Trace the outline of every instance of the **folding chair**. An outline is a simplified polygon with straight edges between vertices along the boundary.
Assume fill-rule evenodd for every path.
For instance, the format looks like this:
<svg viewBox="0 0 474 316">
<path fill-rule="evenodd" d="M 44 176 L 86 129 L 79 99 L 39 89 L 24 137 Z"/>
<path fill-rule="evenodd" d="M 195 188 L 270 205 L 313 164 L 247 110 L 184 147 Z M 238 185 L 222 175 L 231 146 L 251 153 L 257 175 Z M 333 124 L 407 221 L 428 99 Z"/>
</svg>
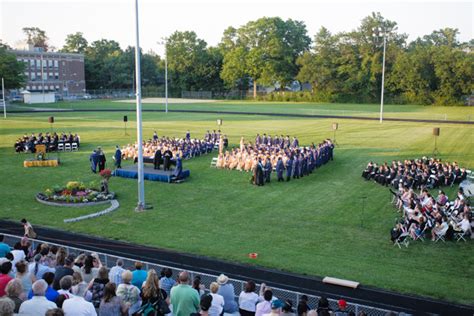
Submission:
<svg viewBox="0 0 474 316">
<path fill-rule="evenodd" d="M 415 237 L 413 238 L 412 236 L 413 241 L 420 240 L 423 242 L 424 242 L 425 236 L 424 238 L 428 225 L 425 225 L 425 228 L 418 234 L 415 233 Z"/>
<path fill-rule="evenodd" d="M 212 158 L 212 159 L 210 167 L 216 167 L 218 159 L 219 158 L 216 157 Z"/>
<path fill-rule="evenodd" d="M 408 232 L 404 232 L 395 240 L 394 245 L 397 245 L 401 250 L 402 246 L 401 248 L 402 245 L 406 247 L 408 247 L 409 243 L 408 236 L 409 238 L 409 234 Z"/>
<path fill-rule="evenodd" d="M 64 151 L 64 143 L 58 143 L 58 148 L 57 146 L 58 151 Z"/>
<path fill-rule="evenodd" d="M 71 144 L 69 143 L 65 143 L 64 146 L 64 150 L 67 151 L 71 151 Z"/>
<path fill-rule="evenodd" d="M 72 145 L 72 151 L 78 151 L 78 144 L 75 142 L 73 142 Z"/>
<path fill-rule="evenodd" d="M 438 233 L 435 233 L 435 242 L 438 242 L 440 240 L 444 242 L 445 242 L 445 237 L 447 232 L 449 228 L 449 226 L 446 226 L 443 230 Z"/>
<path fill-rule="evenodd" d="M 454 230 L 454 240 L 455 238 L 456 242 L 458 242 L 462 240 L 465 242 L 467 242 L 468 241 L 464 238 L 467 236 L 467 233 L 462 230 Z"/>
</svg>

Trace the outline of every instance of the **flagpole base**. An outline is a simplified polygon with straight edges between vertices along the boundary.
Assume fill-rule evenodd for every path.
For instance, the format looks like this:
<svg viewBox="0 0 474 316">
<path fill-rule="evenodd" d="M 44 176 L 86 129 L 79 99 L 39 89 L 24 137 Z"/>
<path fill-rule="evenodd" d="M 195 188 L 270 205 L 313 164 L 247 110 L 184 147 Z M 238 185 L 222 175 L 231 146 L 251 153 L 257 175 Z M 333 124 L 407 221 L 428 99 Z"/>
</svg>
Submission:
<svg viewBox="0 0 474 316">
<path fill-rule="evenodd" d="M 135 209 L 135 212 L 143 212 L 147 210 L 153 209 L 153 206 L 149 204 L 146 204 L 138 203 Z"/>
</svg>

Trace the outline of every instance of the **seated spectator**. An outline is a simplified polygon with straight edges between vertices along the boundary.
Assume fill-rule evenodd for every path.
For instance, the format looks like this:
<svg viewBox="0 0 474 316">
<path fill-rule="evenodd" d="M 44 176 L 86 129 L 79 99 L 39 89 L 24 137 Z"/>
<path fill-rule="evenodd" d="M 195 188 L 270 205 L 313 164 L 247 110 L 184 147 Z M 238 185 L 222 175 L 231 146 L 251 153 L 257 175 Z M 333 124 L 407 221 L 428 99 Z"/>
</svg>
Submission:
<svg viewBox="0 0 474 316">
<path fill-rule="evenodd" d="M 53 308 L 55 309 L 51 309 L 46 312 L 45 316 L 63 316 L 65 315 L 62 309 L 60 308 Z"/>
<path fill-rule="evenodd" d="M 263 314 L 266 316 L 279 316 L 281 312 L 281 308 L 285 305 L 284 304 L 280 299 L 279 301 L 278 299 L 271 302 L 271 312 L 267 314 Z"/>
<path fill-rule="evenodd" d="M 66 257 L 65 261 L 64 266 L 56 268 L 55 277 L 53 284 L 53 288 L 59 291 L 60 287 L 59 283 L 62 278 L 63 277 L 67 275 L 73 275 L 74 271 L 72 268 L 74 264 L 74 259 L 75 259 L 74 255 L 71 254 Z"/>
<path fill-rule="evenodd" d="M 47 288 L 45 294 L 46 298 L 50 301 L 52 302 L 56 302 L 56 300 L 59 294 L 54 288 L 53 290 L 52 283 L 53 283 L 55 278 L 55 274 L 51 272 L 47 272 L 43 275 L 43 279 L 47 284 Z M 33 297 L 34 293 L 33 291 L 30 291 L 28 295 L 28 299 L 30 299 Z"/>
<path fill-rule="evenodd" d="M 150 269 L 147 274 L 147 277 L 143 285 L 143 288 L 141 293 L 142 305 L 140 306 L 144 307 L 148 304 L 154 306 L 158 306 L 159 301 L 164 301 L 169 305 L 169 300 L 165 291 L 159 287 L 159 279 L 157 274 L 154 269 Z M 155 316 L 158 315 L 158 312 L 148 314 L 151 316 Z"/>
<path fill-rule="evenodd" d="M 164 268 L 162 271 L 163 276 L 161 277 L 160 282 L 161 288 L 166 291 L 167 295 L 170 296 L 170 291 L 172 287 L 176 284 L 176 282 L 172 277 L 172 270 L 169 268 Z"/>
<path fill-rule="evenodd" d="M 224 299 L 224 312 L 232 314 L 238 311 L 238 306 L 236 301 L 235 300 L 235 295 L 234 286 L 230 283 L 228 283 L 228 278 L 226 275 L 222 274 L 218 276 L 217 281 L 220 287 L 219 286 L 218 294 L 222 296 Z"/>
<path fill-rule="evenodd" d="M 11 250 L 9 245 L 3 242 L 4 239 L 4 235 L 2 234 L 0 234 L 0 258 L 5 257 L 8 252 L 9 254 Z"/>
<path fill-rule="evenodd" d="M 74 296 L 64 301 L 62 308 L 66 316 L 67 315 L 73 315 L 96 316 L 97 314 L 93 304 L 85 300 L 85 296 L 87 291 L 87 283 L 79 283 L 73 290 L 73 294 Z"/>
<path fill-rule="evenodd" d="M 256 309 L 255 316 L 262 316 L 262 315 L 271 313 L 272 307 L 271 309 L 271 305 L 273 294 L 274 293 L 270 290 L 265 290 L 263 294 L 263 301 L 259 302 L 256 306 Z"/>
<path fill-rule="evenodd" d="M 0 266 L 0 297 L 5 295 L 6 294 L 5 289 L 7 285 L 13 278 L 9 275 L 12 268 L 12 263 L 9 261 L 4 261 Z"/>
<path fill-rule="evenodd" d="M 73 280 L 72 276 L 69 275 L 63 276 L 60 281 L 60 289 L 58 290 L 58 294 L 61 295 L 62 295 L 67 299 L 73 296 L 72 292 L 71 292 L 73 284 Z"/>
<path fill-rule="evenodd" d="M 201 283 L 201 277 L 198 275 L 196 275 L 193 280 L 193 284 L 192 286 L 198 293 L 198 294 L 200 297 L 205 294 L 205 288 L 204 284 Z"/>
<path fill-rule="evenodd" d="M 224 306 L 224 298 L 220 295 L 218 293 L 219 286 L 217 282 L 212 282 L 210 285 L 210 294 L 212 297 L 212 303 L 210 308 L 208 312 L 210 316 L 219 316 L 222 314 Z M 240 316 L 243 316 L 242 312 Z"/>
<path fill-rule="evenodd" d="M 122 282 L 122 275 L 125 270 L 124 268 L 123 270 L 123 260 L 121 259 L 117 259 L 116 264 L 115 266 L 110 269 L 109 274 L 109 278 L 110 282 L 114 283 L 117 285 L 121 284 Z"/>
<path fill-rule="evenodd" d="M 281 311 L 280 316 L 295 316 L 293 309 L 293 304 L 291 300 L 285 300 L 283 303 L 283 305 Z"/>
<path fill-rule="evenodd" d="M 311 309 L 308 304 L 308 298 L 306 295 L 302 295 L 298 304 L 297 311 L 298 316 L 307 316 L 307 314 Z"/>
<path fill-rule="evenodd" d="M 94 260 L 96 260 L 93 256 L 89 255 L 87 255 L 81 270 L 83 281 L 86 283 L 90 283 L 93 279 L 97 277 L 98 272 L 99 268 L 94 267 Z"/>
<path fill-rule="evenodd" d="M 129 310 L 129 314 L 131 315 L 136 312 L 137 312 L 141 305 L 140 290 L 135 286 L 131 284 L 132 276 L 132 272 L 126 269 L 122 274 L 122 283 L 118 285 L 116 293 L 118 297 L 121 297 L 124 303 L 130 306 Z"/>
<path fill-rule="evenodd" d="M 18 279 L 12 279 L 7 285 L 5 290 L 6 292 L 6 296 L 12 300 L 15 304 L 14 312 L 18 314 L 20 306 L 26 297 L 27 296 L 23 296 L 23 289 L 21 283 Z"/>
<path fill-rule="evenodd" d="M 15 309 L 15 304 L 12 300 L 7 297 L 3 297 L 1 298 L 0 299 L 0 315 L 5 316 L 12 316 L 16 315 L 14 311 Z"/>
<path fill-rule="evenodd" d="M 329 306 L 329 302 L 326 297 L 322 296 L 319 300 L 318 305 L 316 311 L 317 311 L 317 315 L 327 314 L 328 316 L 331 312 L 332 314 L 332 310 Z"/>
<path fill-rule="evenodd" d="M 432 241 L 435 241 L 437 236 L 445 235 L 446 233 L 449 228 L 449 226 L 447 222 L 445 217 L 441 218 L 443 219 L 437 221 L 435 226 L 432 230 L 431 235 L 432 233 Z"/>
<path fill-rule="evenodd" d="M 239 298 L 239 313 L 243 316 L 254 316 L 256 311 L 256 306 L 260 301 L 259 295 L 255 292 L 256 286 L 254 281 L 250 280 L 245 283 L 244 290 L 240 293 Z"/>
<path fill-rule="evenodd" d="M 27 264 L 25 261 L 21 261 L 16 263 L 16 277 L 20 282 L 22 286 L 24 296 L 25 298 L 31 289 L 33 281 L 33 279 L 29 272 L 27 270 Z"/>
<path fill-rule="evenodd" d="M 114 316 L 128 314 L 128 305 L 124 303 L 121 297 L 116 296 L 116 287 L 115 283 L 110 283 L 110 282 L 106 284 L 104 290 L 104 294 L 99 307 L 99 316 Z"/>
<path fill-rule="evenodd" d="M 143 283 L 146 281 L 147 277 L 147 272 L 143 270 L 142 271 L 143 264 L 142 262 L 138 261 L 134 263 L 135 269 L 132 273 L 132 284 L 141 290 L 142 288 Z"/>
<path fill-rule="evenodd" d="M 347 306 L 347 302 L 343 299 L 340 299 L 338 302 L 338 308 L 335 312 L 335 316 L 347 316 L 348 314 L 348 312 L 346 310 Z"/>
<path fill-rule="evenodd" d="M 104 294 L 105 284 L 109 283 L 108 272 L 107 268 L 103 266 L 98 270 L 98 274 L 97 277 L 92 280 L 89 284 L 88 289 L 92 294 L 92 302 L 95 308 L 99 308 L 100 303 Z"/>
<path fill-rule="evenodd" d="M 45 280 L 41 279 L 34 282 L 32 286 L 33 296 L 32 298 L 28 300 L 23 302 L 20 307 L 19 312 L 20 315 L 37 316 L 44 316 L 49 309 L 53 309 L 57 307 L 56 304 L 46 299 L 45 295 L 48 285 Z"/>
<path fill-rule="evenodd" d="M 189 315 L 194 316 L 206 316 L 210 315 L 209 312 L 210 307 L 212 306 L 212 302 L 213 298 L 212 296 L 208 294 L 205 294 L 201 296 L 200 301 L 200 311 L 196 313 L 192 313 Z"/>
<path fill-rule="evenodd" d="M 187 271 L 182 271 L 178 277 L 179 284 L 171 289 L 170 297 L 173 308 L 173 315 L 178 316 L 187 316 L 198 311 L 199 307 L 199 296 L 196 290 L 192 288 L 189 284 L 189 275 Z"/>
</svg>

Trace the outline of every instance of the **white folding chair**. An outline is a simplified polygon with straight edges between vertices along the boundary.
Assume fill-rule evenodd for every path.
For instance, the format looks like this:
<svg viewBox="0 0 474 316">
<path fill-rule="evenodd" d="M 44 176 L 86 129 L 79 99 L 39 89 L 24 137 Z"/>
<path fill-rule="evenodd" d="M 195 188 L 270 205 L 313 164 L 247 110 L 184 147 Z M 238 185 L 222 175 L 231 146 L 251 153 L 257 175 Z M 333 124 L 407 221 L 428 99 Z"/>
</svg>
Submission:
<svg viewBox="0 0 474 316">
<path fill-rule="evenodd" d="M 75 142 L 73 142 L 72 145 L 72 151 L 78 151 L 78 144 Z"/>
<path fill-rule="evenodd" d="M 71 144 L 69 143 L 65 143 L 64 148 L 65 151 L 71 151 Z"/>
<path fill-rule="evenodd" d="M 444 242 L 445 242 L 445 237 L 447 232 L 449 228 L 449 226 L 446 226 L 444 229 L 439 232 L 435 233 L 435 242 L 438 242 L 440 240 Z"/>
<path fill-rule="evenodd" d="M 408 232 L 404 232 L 395 240 L 394 245 L 397 245 L 401 250 L 402 246 L 408 247 L 409 243 L 409 238 L 408 240 L 409 234 Z"/>
<path fill-rule="evenodd" d="M 64 151 L 64 143 L 58 143 L 58 151 Z"/>
<path fill-rule="evenodd" d="M 216 167 L 218 159 L 219 158 L 216 157 L 212 158 L 211 165 L 209 166 L 213 167 Z"/>
</svg>

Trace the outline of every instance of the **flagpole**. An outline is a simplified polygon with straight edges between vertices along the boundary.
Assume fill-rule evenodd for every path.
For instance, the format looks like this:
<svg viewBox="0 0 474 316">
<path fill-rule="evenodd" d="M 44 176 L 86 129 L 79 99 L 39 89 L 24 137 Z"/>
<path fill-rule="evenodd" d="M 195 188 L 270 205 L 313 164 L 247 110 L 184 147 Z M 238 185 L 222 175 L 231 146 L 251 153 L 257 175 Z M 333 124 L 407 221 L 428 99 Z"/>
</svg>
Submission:
<svg viewBox="0 0 474 316">
<path fill-rule="evenodd" d="M 138 203 L 135 211 L 143 211 L 145 208 L 144 178 L 143 162 L 142 133 L 142 120 L 141 97 L 141 80 L 140 57 L 139 32 L 138 3 L 138 0 L 135 0 L 135 21 L 136 35 L 135 58 L 136 99 L 137 132 L 138 154 L 138 159 L 137 163 L 138 169 Z"/>
</svg>

